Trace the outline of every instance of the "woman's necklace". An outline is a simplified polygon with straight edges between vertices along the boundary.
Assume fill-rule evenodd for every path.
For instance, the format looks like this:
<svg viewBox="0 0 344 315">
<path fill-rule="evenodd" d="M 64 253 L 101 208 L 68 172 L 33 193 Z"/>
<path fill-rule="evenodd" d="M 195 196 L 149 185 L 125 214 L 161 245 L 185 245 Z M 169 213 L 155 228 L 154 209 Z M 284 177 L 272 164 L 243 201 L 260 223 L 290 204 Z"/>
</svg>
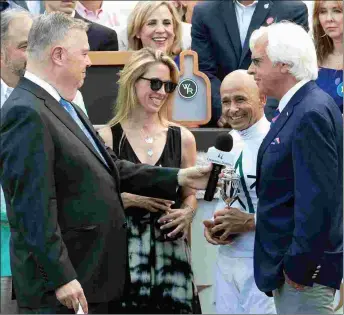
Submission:
<svg viewBox="0 0 344 315">
<path fill-rule="evenodd" d="M 142 127 L 141 132 L 142 136 L 143 134 L 143 138 L 146 144 L 148 144 L 147 154 L 150 158 L 152 157 L 154 153 L 153 148 L 153 144 L 156 139 L 156 135 L 147 135 L 144 131 Z"/>
</svg>

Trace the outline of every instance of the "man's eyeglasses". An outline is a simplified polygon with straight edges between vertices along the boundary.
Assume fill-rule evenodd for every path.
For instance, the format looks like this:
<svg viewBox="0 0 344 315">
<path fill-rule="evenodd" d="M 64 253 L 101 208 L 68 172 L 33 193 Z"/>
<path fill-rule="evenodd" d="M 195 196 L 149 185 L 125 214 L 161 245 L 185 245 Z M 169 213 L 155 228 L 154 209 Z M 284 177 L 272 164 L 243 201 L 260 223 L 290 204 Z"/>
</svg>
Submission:
<svg viewBox="0 0 344 315">
<path fill-rule="evenodd" d="M 171 93 L 176 89 L 177 85 L 177 84 L 171 81 L 163 81 L 159 79 L 155 78 L 150 78 L 140 77 L 140 79 L 142 79 L 150 81 L 150 87 L 152 91 L 159 91 L 164 84 L 164 89 L 166 93 Z"/>
</svg>

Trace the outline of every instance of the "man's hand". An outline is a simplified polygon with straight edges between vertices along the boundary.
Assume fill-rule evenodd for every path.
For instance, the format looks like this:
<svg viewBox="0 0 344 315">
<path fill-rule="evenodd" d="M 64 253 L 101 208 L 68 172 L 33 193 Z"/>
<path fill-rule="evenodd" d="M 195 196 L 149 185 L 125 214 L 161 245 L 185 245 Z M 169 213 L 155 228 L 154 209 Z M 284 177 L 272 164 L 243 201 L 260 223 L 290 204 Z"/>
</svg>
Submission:
<svg viewBox="0 0 344 315">
<path fill-rule="evenodd" d="M 178 185 L 183 186 L 199 190 L 202 190 L 206 189 L 209 178 L 212 168 L 212 164 L 207 165 L 209 166 L 197 166 L 188 168 L 180 169 L 178 173 Z"/>
<path fill-rule="evenodd" d="M 283 271 L 285 279 L 286 282 L 295 289 L 301 291 L 303 291 L 305 287 L 305 285 L 302 285 L 295 282 L 290 279 L 287 275 L 283 269 Z"/>
<path fill-rule="evenodd" d="M 57 300 L 68 308 L 70 309 L 74 308 L 75 314 L 78 310 L 79 304 L 80 303 L 84 313 L 87 314 L 88 312 L 88 306 L 87 301 L 82 288 L 80 284 L 77 280 L 73 280 L 68 283 L 58 288 L 55 292 Z"/>
<path fill-rule="evenodd" d="M 227 245 L 232 243 L 232 240 L 227 240 L 223 241 L 215 237 L 214 236 L 211 231 L 212 229 L 215 225 L 213 221 L 211 220 L 204 220 L 203 223 L 205 227 L 204 230 L 204 235 L 206 239 L 210 244 L 217 245 Z"/>
<path fill-rule="evenodd" d="M 175 203 L 174 201 L 157 198 L 142 196 L 137 195 L 128 193 L 122 193 L 121 195 L 123 202 L 125 210 L 126 209 L 130 207 L 138 207 L 144 209 L 145 209 L 151 212 L 155 212 L 162 211 L 167 212 L 171 210 L 171 206 Z"/>
<path fill-rule="evenodd" d="M 212 228 L 211 233 L 214 234 L 219 231 L 223 230 L 224 231 L 220 238 L 221 242 L 225 240 L 232 234 L 244 233 L 246 232 L 255 230 L 254 214 L 245 213 L 236 208 L 227 208 L 214 212 L 214 222 L 215 226 Z"/>
</svg>

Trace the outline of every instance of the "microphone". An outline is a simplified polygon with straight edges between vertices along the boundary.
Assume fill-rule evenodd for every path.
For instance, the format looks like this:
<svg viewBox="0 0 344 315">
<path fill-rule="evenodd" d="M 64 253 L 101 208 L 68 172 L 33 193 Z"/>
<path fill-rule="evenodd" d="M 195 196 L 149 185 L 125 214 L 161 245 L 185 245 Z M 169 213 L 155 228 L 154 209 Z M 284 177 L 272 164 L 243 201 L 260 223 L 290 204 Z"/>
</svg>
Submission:
<svg viewBox="0 0 344 315">
<path fill-rule="evenodd" d="M 231 161 L 229 153 L 232 149 L 233 145 L 233 139 L 231 135 L 227 133 L 222 133 L 216 138 L 215 147 L 211 147 L 208 149 L 207 156 L 208 161 L 213 162 L 213 168 L 210 175 L 204 197 L 204 201 L 212 201 L 214 196 L 218 181 L 219 175 L 223 166 L 231 166 L 230 160 Z"/>
</svg>

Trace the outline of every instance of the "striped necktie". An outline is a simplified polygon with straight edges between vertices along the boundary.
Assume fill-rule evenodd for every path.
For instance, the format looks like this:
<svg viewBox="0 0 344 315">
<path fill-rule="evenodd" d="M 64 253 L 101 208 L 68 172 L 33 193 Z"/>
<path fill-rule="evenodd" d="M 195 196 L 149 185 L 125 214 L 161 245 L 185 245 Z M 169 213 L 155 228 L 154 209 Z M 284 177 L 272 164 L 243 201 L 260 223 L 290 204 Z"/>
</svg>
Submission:
<svg viewBox="0 0 344 315">
<path fill-rule="evenodd" d="M 280 112 L 278 108 L 275 110 L 275 112 L 271 122 L 271 126 L 275 123 L 278 118 L 280 114 Z"/>
<path fill-rule="evenodd" d="M 63 107 L 70 115 L 84 133 L 91 143 L 95 149 L 101 157 L 107 166 L 109 167 L 108 163 L 106 161 L 100 151 L 92 136 L 84 124 L 79 117 L 76 111 L 72 105 L 71 104 L 71 103 L 62 98 L 61 98 L 59 103 L 63 106 Z"/>
</svg>

